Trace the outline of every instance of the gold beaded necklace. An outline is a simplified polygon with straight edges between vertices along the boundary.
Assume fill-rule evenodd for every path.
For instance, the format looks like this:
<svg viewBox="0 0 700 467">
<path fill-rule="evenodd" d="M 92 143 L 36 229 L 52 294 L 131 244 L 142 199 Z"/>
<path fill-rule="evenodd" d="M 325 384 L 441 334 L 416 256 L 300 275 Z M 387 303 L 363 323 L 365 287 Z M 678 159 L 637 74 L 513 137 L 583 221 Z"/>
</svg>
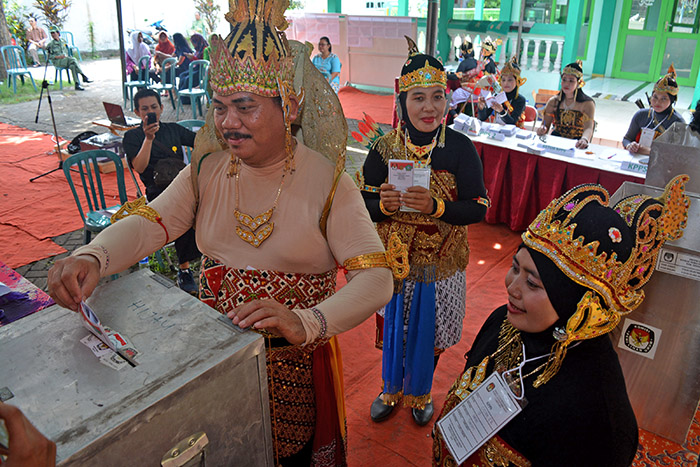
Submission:
<svg viewBox="0 0 700 467">
<path fill-rule="evenodd" d="M 278 204 L 278 202 L 287 172 L 287 170 L 283 171 L 282 178 L 275 198 L 272 207 L 260 214 L 254 217 L 239 210 L 240 161 L 237 157 L 230 162 L 233 164 L 232 170 L 235 175 L 235 207 L 234 216 L 238 223 L 235 230 L 237 234 L 240 238 L 254 247 L 258 248 L 271 234 L 274 228 L 274 222 L 271 221 L 272 216 Z"/>
</svg>

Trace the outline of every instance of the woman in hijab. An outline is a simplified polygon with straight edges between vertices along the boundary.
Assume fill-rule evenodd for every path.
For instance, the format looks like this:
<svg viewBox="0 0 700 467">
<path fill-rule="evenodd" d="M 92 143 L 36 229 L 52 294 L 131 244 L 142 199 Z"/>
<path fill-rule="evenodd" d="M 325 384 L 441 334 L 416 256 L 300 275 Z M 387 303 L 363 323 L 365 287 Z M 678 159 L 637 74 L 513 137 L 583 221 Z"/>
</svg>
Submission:
<svg viewBox="0 0 700 467">
<path fill-rule="evenodd" d="M 632 153 L 649 154 L 652 141 L 662 134 L 676 122 L 686 123 L 683 118 L 673 107 L 676 101 L 679 90 L 676 80 L 676 73 L 672 64 L 667 74 L 656 82 L 650 101 L 650 109 L 642 109 L 636 112 L 623 139 L 623 146 Z"/>
<path fill-rule="evenodd" d="M 466 226 L 484 219 L 489 202 L 484 185 L 482 165 L 477 151 L 468 137 L 445 126 L 447 103 L 445 96 L 446 74 L 441 63 L 434 57 L 419 53 L 414 42 L 409 39 L 409 56 L 401 71 L 397 106 L 401 122 L 398 128 L 375 141 L 363 166 L 362 192 L 366 206 L 386 248 L 395 236 L 407 247 L 410 269 L 405 279 L 396 282 L 392 299 L 379 313 L 377 346 L 383 349 L 382 367 L 383 391 L 371 405 L 370 414 L 373 421 L 378 422 L 387 419 L 398 402 L 409 408 L 417 425 L 427 425 L 433 414 L 431 391 L 434 370 L 440 354 L 460 341 L 466 301 L 466 268 L 469 257 Z M 402 192 L 388 182 L 389 165 L 395 166 L 393 159 L 406 160 L 414 169 L 413 185 Z M 417 181 L 420 172 L 424 182 Z"/>
<path fill-rule="evenodd" d="M 131 37 L 132 47 L 126 50 L 126 69 L 127 73 L 130 77 L 130 80 L 134 81 L 139 79 L 139 71 L 140 59 L 145 56 L 150 57 L 150 52 L 143 40 L 142 32 L 135 31 L 131 33 Z M 150 68 L 150 59 L 149 61 L 149 70 Z"/>
<path fill-rule="evenodd" d="M 638 427 L 626 390 L 623 374 L 612 341 L 606 334 L 614 329 L 622 317 L 637 308 L 645 296 L 641 288 L 650 279 L 659 252 L 666 241 L 680 238 L 687 221 L 688 198 L 684 193 L 688 175 L 680 175 L 670 182 L 662 196 L 632 195 L 610 207 L 608 192 L 599 185 L 580 185 L 554 201 L 536 217 L 522 236 L 523 242 L 516 252 L 505 280 L 508 302 L 493 312 L 483 325 L 467 355 L 465 370 L 451 388 L 433 433 L 433 464 L 440 466 L 585 466 L 628 467 L 638 448 Z M 457 410 L 461 412 L 491 394 L 502 394 L 505 406 L 511 406 L 513 418 L 500 425 L 494 436 L 487 430 L 471 439 L 477 430 L 468 428 L 458 437 L 451 436 L 454 418 L 447 416 L 459 403 L 478 392 Z M 461 440 L 470 445 L 454 458 L 455 448 Z M 491 403 L 490 416 L 499 413 Z"/>
<path fill-rule="evenodd" d="M 505 124 L 512 124 L 524 129 L 524 112 L 526 104 L 525 96 L 519 95 L 519 87 L 526 83 L 526 78 L 521 77 L 521 70 L 517 63 L 516 57 L 513 57 L 503 68 L 500 75 L 499 80 L 501 87 L 506 94 L 507 101 L 502 104 L 493 101 L 491 107 L 487 107 L 486 102 L 483 97 L 479 97 L 478 112 L 478 117 L 482 122 L 492 117 L 496 123 Z"/>
<path fill-rule="evenodd" d="M 176 71 L 176 76 L 178 77 L 184 72 L 188 71 L 189 64 L 191 60 L 187 55 L 193 53 L 192 49 L 185 38 L 181 33 L 175 33 L 173 36 L 173 41 L 175 48 L 175 55 L 178 59 Z"/>
</svg>

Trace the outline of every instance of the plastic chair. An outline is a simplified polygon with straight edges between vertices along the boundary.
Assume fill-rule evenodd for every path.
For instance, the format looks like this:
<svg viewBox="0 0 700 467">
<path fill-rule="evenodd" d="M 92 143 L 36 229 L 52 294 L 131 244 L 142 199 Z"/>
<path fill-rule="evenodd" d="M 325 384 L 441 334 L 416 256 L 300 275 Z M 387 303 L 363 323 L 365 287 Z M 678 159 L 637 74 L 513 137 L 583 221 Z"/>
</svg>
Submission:
<svg viewBox="0 0 700 467">
<path fill-rule="evenodd" d="M 60 31 L 60 37 L 66 42 L 68 50 L 71 56 L 75 57 L 77 53 L 77 58 L 79 61 L 83 61 L 78 47 L 75 46 L 74 39 L 72 32 L 66 31 Z"/>
<path fill-rule="evenodd" d="M 174 92 L 176 92 L 175 80 L 176 74 L 175 76 L 177 58 L 172 57 L 165 59 L 162 63 L 161 82 L 148 85 L 148 88 L 157 92 L 167 91 L 168 92 L 173 109 L 176 109 L 174 98 Z"/>
<path fill-rule="evenodd" d="M 205 120 L 183 120 L 176 123 L 196 133 L 197 131 L 205 125 Z M 187 146 L 183 146 L 183 152 L 186 158 L 186 162 L 190 164 L 192 148 Z"/>
<path fill-rule="evenodd" d="M 537 119 L 537 110 L 532 106 L 526 105 L 525 109 L 524 110 L 524 123 L 531 122 L 533 122 L 532 128 L 533 132 L 535 130 L 535 126 Z"/>
<path fill-rule="evenodd" d="M 194 60 L 189 65 L 189 84 L 187 90 L 180 90 L 178 93 L 178 104 L 176 112 L 176 120 L 179 120 L 179 112 L 182 105 L 182 97 L 189 97 L 192 108 L 193 119 L 197 119 L 197 110 L 199 110 L 199 114 L 204 117 L 200 99 L 204 96 L 208 103 L 211 99 L 207 91 L 209 61 L 205 60 Z M 199 73 L 197 73 L 198 80 L 195 84 L 193 78 L 195 75 L 195 68 L 200 66 Z"/>
<path fill-rule="evenodd" d="M 89 243 L 93 232 L 98 233 L 103 230 L 111 224 L 110 218 L 111 214 L 105 211 L 119 206 L 127 201 L 123 167 L 120 156 L 110 151 L 102 150 L 91 150 L 74 154 L 65 160 L 62 167 L 84 223 L 84 244 Z M 117 183 L 119 198 L 119 205 L 113 206 L 107 206 L 104 195 L 98 163 L 98 159 L 108 159 L 114 163 L 116 169 Z M 75 165 L 79 173 L 84 196 L 87 202 L 88 211 L 84 212 L 74 181 L 71 175 L 71 169 Z"/>
<path fill-rule="evenodd" d="M 16 84 L 17 78 L 19 76 L 24 86 L 24 75 L 28 75 L 35 90 L 38 90 L 32 76 L 26 65 L 26 60 L 24 50 L 18 46 L 2 46 L 0 49 L 7 74 L 7 86 L 10 87 L 10 83 L 12 83 L 14 93 L 18 92 Z"/>
<path fill-rule="evenodd" d="M 149 82 L 150 56 L 144 56 L 139 59 L 138 70 L 139 68 L 138 80 L 132 81 L 128 81 L 124 83 L 124 97 L 130 101 L 132 112 L 134 109 L 134 103 L 133 101 L 134 89 L 145 88 L 149 87 Z M 126 99 L 124 102 L 124 106 L 126 106 Z"/>
</svg>

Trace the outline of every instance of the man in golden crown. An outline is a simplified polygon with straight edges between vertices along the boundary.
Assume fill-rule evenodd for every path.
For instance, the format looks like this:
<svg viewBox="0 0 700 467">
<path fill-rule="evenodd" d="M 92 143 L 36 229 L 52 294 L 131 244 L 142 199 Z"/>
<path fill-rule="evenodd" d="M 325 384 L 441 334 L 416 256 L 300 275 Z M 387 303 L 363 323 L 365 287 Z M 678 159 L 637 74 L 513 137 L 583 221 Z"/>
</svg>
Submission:
<svg viewBox="0 0 700 467">
<path fill-rule="evenodd" d="M 233 27 L 227 38 L 212 37 L 210 81 L 214 100 L 196 140 L 191 166 L 182 171 L 164 193 L 148 205 L 132 208 L 133 214 L 113 225 L 67 259 L 57 263 L 49 274 L 49 292 L 60 305 L 76 310 L 81 298 L 90 294 L 100 278 L 122 270 L 195 226 L 197 244 L 203 255 L 199 293 L 200 299 L 231 319 L 233 323 L 265 336 L 275 465 L 345 465 L 345 424 L 341 362 L 335 335 L 358 325 L 391 298 L 392 277 L 383 248 L 357 187 L 343 169 L 347 127 L 335 93 L 310 62 L 307 48 L 297 43 L 292 51 L 282 31 L 288 26 L 283 15 L 289 0 L 251 0 L 232 4 L 226 18 Z M 347 270 L 348 284 L 336 293 L 337 264 Z M 305 98 L 314 105 L 302 107 Z"/>
</svg>

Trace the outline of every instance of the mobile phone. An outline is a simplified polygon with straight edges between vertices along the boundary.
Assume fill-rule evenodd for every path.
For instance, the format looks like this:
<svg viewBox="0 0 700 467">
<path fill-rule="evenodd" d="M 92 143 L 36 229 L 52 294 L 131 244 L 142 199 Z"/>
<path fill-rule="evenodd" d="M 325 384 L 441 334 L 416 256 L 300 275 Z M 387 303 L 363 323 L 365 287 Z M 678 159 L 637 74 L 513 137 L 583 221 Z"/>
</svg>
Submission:
<svg viewBox="0 0 700 467">
<path fill-rule="evenodd" d="M 149 112 L 148 114 L 147 112 L 146 119 L 147 117 L 146 123 L 150 125 L 151 124 L 156 123 L 157 119 L 157 117 L 155 113 L 153 112 Z"/>
</svg>

